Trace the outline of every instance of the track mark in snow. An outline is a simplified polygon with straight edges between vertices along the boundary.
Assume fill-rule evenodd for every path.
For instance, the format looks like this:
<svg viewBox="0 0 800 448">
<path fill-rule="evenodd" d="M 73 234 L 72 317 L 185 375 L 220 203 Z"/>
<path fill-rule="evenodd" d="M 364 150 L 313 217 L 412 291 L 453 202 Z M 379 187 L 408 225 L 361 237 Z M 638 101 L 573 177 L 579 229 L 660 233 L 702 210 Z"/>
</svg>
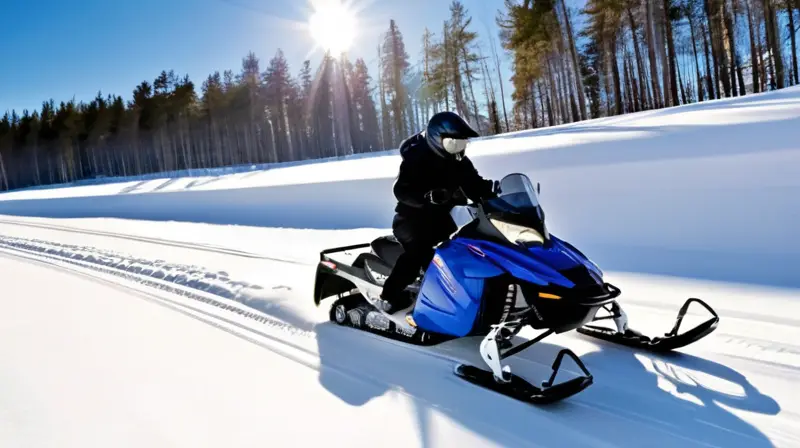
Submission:
<svg viewBox="0 0 800 448">
<path fill-rule="evenodd" d="M 292 325 L 262 313 L 279 305 L 275 302 L 282 301 L 281 297 L 264 297 L 262 286 L 231 279 L 226 272 L 211 272 L 201 267 L 169 263 L 163 260 L 152 260 L 130 257 L 124 254 L 87 247 L 69 245 L 46 241 L 2 236 L 0 240 L 0 248 L 31 254 L 38 257 L 65 262 L 95 270 L 120 276 L 132 281 L 200 301 L 281 329 L 291 333 L 305 333 L 305 336 L 314 337 L 310 330 L 313 324 L 301 325 Z M 200 294 L 195 294 L 190 290 L 195 290 Z"/>
<path fill-rule="evenodd" d="M 0 219 L 0 224 L 12 225 L 81 234 L 114 238 L 155 244 L 189 249 L 230 255 L 292 264 L 307 265 L 308 263 L 302 261 L 279 258 L 213 245 L 200 243 L 179 241 L 159 238 L 139 236 L 105 231 L 85 229 L 67 226 Z"/>
<path fill-rule="evenodd" d="M 795 369 L 800 369 L 800 346 L 745 336 L 722 333 L 717 336 L 721 343 L 717 348 L 718 352 L 729 355 L 758 362 L 769 362 L 778 365 Z"/>
</svg>

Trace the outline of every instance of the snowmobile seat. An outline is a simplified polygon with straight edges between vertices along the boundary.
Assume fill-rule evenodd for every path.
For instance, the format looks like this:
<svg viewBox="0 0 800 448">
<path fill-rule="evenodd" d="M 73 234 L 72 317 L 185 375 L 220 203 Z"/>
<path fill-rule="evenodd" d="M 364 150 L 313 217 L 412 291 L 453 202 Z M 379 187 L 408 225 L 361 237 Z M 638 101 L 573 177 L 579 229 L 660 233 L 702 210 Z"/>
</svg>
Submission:
<svg viewBox="0 0 800 448">
<path fill-rule="evenodd" d="M 398 242 L 394 236 L 386 236 L 375 239 L 371 244 L 371 248 L 375 255 L 385 262 L 390 268 L 393 268 L 401 254 L 404 252 L 402 245 Z"/>
</svg>

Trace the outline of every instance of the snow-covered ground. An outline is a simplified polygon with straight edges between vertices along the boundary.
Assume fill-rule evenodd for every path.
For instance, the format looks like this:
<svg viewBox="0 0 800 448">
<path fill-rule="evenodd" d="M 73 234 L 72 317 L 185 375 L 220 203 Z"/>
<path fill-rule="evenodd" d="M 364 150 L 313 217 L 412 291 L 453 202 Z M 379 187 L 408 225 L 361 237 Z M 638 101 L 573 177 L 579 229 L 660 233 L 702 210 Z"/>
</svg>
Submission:
<svg viewBox="0 0 800 448">
<path fill-rule="evenodd" d="M 582 393 L 554 406 L 535 408 L 466 384 L 451 374 L 456 359 L 478 363 L 477 340 L 455 341 L 424 350 L 328 324 L 326 307 L 313 307 L 313 276 L 320 249 L 368 240 L 387 231 L 393 207 L 390 188 L 399 160 L 395 154 L 228 174 L 169 178 L 20 191 L 0 195 L 0 267 L 0 446 L 287 446 L 325 444 L 356 446 L 800 446 L 798 393 L 800 381 L 800 242 L 795 237 L 800 207 L 800 89 L 772 93 L 478 140 L 469 148 L 481 173 L 494 178 L 519 170 L 542 183 L 542 200 L 552 232 L 576 244 L 605 269 L 610 281 L 620 286 L 633 325 L 656 336 L 669 330 L 679 305 L 688 297 L 702 297 L 723 317 L 717 332 L 676 355 L 658 356 L 596 342 L 575 334 L 555 336 L 525 352 L 511 367 L 531 379 L 547 377 L 552 357 L 561 346 L 575 350 L 595 376 L 595 383 Z"/>
</svg>

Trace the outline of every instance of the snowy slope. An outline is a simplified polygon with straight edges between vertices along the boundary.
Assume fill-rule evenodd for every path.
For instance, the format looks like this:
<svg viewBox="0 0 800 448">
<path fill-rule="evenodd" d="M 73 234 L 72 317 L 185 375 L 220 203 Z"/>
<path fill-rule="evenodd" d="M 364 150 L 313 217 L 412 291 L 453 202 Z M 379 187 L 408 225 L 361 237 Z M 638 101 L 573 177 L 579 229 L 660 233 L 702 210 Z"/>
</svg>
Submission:
<svg viewBox="0 0 800 448">
<path fill-rule="evenodd" d="M 795 237 L 800 200 L 800 145 L 795 133 L 800 120 L 800 89 L 788 89 L 775 93 L 619 117 L 477 141 L 470 149 L 481 172 L 494 178 L 519 170 L 542 182 L 542 199 L 552 231 L 586 251 L 623 290 L 622 299 L 635 326 L 655 335 L 668 331 L 679 305 L 689 296 L 704 298 L 723 318 L 717 332 L 676 356 L 660 356 L 614 347 L 571 334 L 551 337 L 511 366 L 533 380 L 549 375 L 549 363 L 558 349 L 568 347 L 580 355 L 596 378 L 590 389 L 555 406 L 537 409 L 463 383 L 450 373 L 457 359 L 478 363 L 476 340 L 454 341 L 426 351 L 332 325 L 312 301 L 313 273 L 320 249 L 368 240 L 386 232 L 391 216 L 390 187 L 399 159 L 393 155 L 198 178 L 188 177 L 14 192 L 0 195 L 0 302 L 0 446 L 288 446 L 317 444 L 415 446 L 800 446 L 800 405 L 792 398 L 800 393 L 800 279 L 800 243 Z"/>
</svg>

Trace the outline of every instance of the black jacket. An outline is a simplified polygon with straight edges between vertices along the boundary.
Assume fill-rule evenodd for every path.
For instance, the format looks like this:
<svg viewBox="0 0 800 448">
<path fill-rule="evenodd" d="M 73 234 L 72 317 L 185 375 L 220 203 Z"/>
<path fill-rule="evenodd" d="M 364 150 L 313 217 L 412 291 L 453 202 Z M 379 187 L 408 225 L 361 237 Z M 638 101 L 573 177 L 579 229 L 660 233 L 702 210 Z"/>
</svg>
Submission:
<svg viewBox="0 0 800 448">
<path fill-rule="evenodd" d="M 457 197 L 460 189 L 466 197 L 474 201 L 493 196 L 493 182 L 481 177 L 470 160 L 465 155 L 461 160 L 445 159 L 435 154 L 428 145 L 424 136 L 420 133 L 405 140 L 399 148 L 402 159 L 398 177 L 392 190 L 398 201 L 395 211 L 400 215 L 409 217 L 416 216 L 433 218 L 448 213 L 459 200 L 443 205 L 433 205 L 424 197 L 430 190 L 444 189 Z"/>
</svg>

